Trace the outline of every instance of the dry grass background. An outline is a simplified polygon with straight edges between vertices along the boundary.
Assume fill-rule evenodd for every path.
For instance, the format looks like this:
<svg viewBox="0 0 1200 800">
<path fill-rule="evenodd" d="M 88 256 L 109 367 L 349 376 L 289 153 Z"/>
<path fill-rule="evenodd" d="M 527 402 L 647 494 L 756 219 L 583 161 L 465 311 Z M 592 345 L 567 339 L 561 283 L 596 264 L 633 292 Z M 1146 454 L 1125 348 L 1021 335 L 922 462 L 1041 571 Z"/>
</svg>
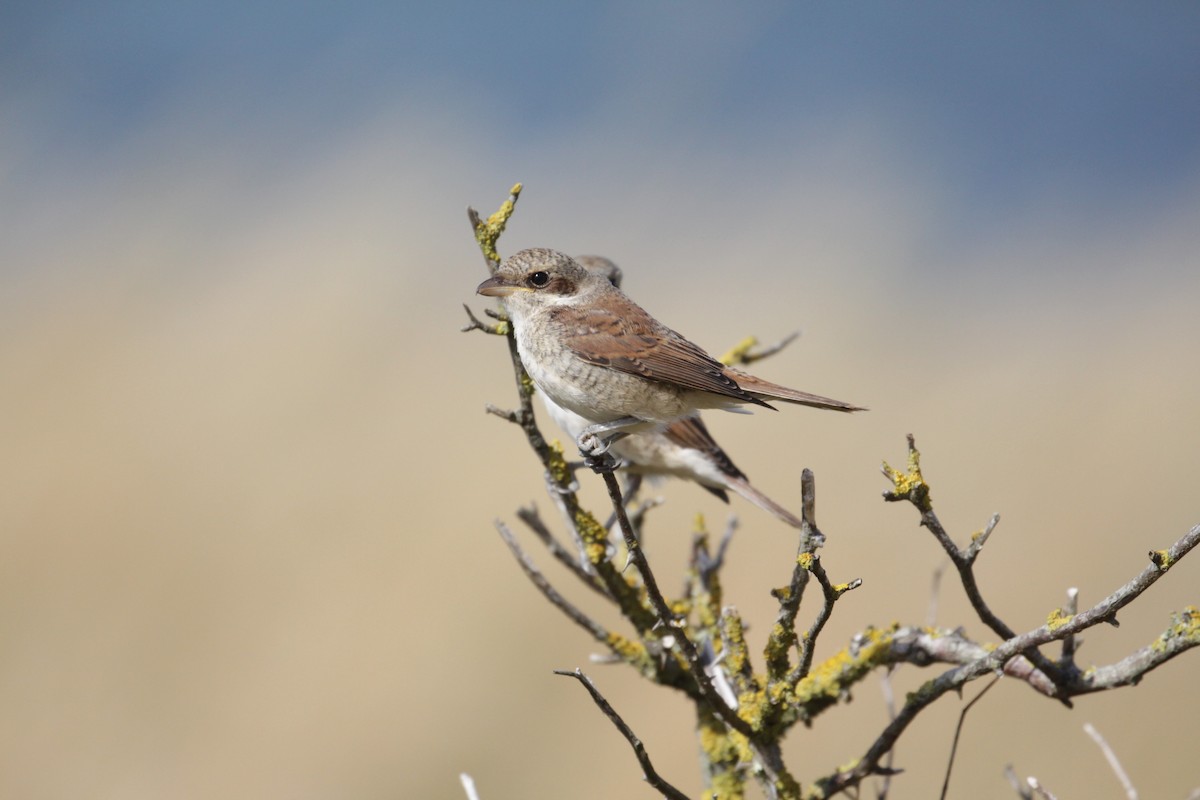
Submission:
<svg viewBox="0 0 1200 800">
<path fill-rule="evenodd" d="M 903 462 L 905 433 L 916 434 L 939 513 L 960 541 L 997 510 L 1004 516 L 980 563 L 981 582 L 996 611 L 1019 631 L 1039 625 L 1075 585 L 1085 606 L 1115 588 L 1200 519 L 1197 497 L 1200 184 L 1186 182 L 1141 207 L 1077 215 L 1051 185 L 1043 198 L 977 236 L 954 235 L 959 198 L 933 172 L 900 162 L 870 117 L 766 153 L 733 153 L 693 141 L 649 164 L 604 132 L 564 134 L 554 150 L 491 145 L 471 117 L 408 99 L 301 153 L 275 151 L 274 133 L 245 141 L 206 126 L 203 104 L 173 110 L 103 156 L 25 169 L 10 140 L 0 195 L 7 219 L 0 279 L 0 442 L 0 797 L 460 797 L 456 773 L 471 771 L 484 797 L 649 797 L 628 748 L 575 684 L 549 672 L 582 664 L 643 738 L 664 776 L 698 794 L 696 752 L 687 705 L 618 669 L 586 665 L 592 644 L 539 598 L 513 565 L 491 525 L 531 499 L 548 509 L 536 463 L 516 430 L 482 411 L 514 400 L 502 342 L 457 332 L 484 269 L 464 220 L 468 202 L 490 212 L 516 179 L 528 187 L 501 250 L 537 245 L 610 255 L 626 269 L 628 291 L 661 319 L 715 352 L 752 333 L 767 340 L 801 327 L 801 341 L 760 368 L 764 377 L 870 406 L 852 419 L 804 410 L 710 417 L 715 435 L 764 491 L 795 507 L 801 467 L 815 469 L 827 570 L 865 583 L 839 605 L 817 657 L 829 656 L 864 625 L 923 621 L 940 552 L 909 508 L 883 504 L 879 460 Z M 1183 656 L 1132 689 L 1084 699 L 1070 712 L 1011 682 L 999 685 L 968 719 L 951 796 L 1011 797 L 1000 770 L 1010 762 L 1066 797 L 1119 797 L 1119 789 L 1081 725 L 1099 726 L 1146 797 L 1183 798 L 1200 780 L 1193 756 L 1200 718 L 1195 656 Z M 794 538 L 764 513 L 735 501 L 742 524 L 727 566 L 727 598 L 749 618 L 756 647 L 774 615 L 769 588 L 786 582 Z M 786 745 L 791 761 L 808 780 L 860 754 L 886 719 L 875 679 Z M 1153 639 L 1182 605 L 1196 602 L 1200 563 L 1193 555 L 1122 616 L 1122 627 L 1087 634 L 1081 661 L 1109 662 Z M 918 720 L 898 749 L 896 798 L 931 796 L 937 789 L 959 704 L 948 698 Z M 654 521 L 650 557 L 676 586 L 695 510 L 719 529 L 728 511 L 696 488 L 670 482 Z M 985 637 L 950 579 L 942 589 L 938 622 Z M 900 693 L 932 673 L 906 669 L 895 679 Z M 601 486 L 583 475 L 587 497 L 602 506 Z"/>
</svg>

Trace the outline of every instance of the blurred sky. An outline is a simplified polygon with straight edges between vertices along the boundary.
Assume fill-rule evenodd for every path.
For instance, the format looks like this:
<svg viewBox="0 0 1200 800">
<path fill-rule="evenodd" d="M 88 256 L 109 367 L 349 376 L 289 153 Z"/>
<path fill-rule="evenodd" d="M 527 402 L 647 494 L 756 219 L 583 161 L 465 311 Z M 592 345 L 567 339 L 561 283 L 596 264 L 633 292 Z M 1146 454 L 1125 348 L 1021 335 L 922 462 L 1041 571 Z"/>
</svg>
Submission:
<svg viewBox="0 0 1200 800">
<path fill-rule="evenodd" d="M 14 797 L 459 797 L 457 771 L 474 772 L 484 798 L 650 796 L 625 745 L 578 691 L 549 670 L 586 664 L 592 644 L 536 597 L 495 537 L 491 521 L 534 499 L 549 513 L 536 466 L 514 431 L 481 409 L 515 402 L 501 343 L 457 331 L 484 271 L 464 218 L 468 203 L 490 214 L 518 179 L 527 186 L 500 251 L 535 245 L 610 256 L 624 267 L 629 293 L 671 326 L 718 353 L 750 332 L 768 340 L 802 328 L 801 341 L 760 368 L 765 377 L 869 406 L 869 414 L 832 420 L 807 410 L 711 419 L 713 432 L 765 492 L 793 506 L 800 466 L 817 470 L 827 570 L 865 583 L 835 614 L 818 657 L 830 655 L 866 624 L 923 622 L 938 552 L 907 510 L 880 503 L 879 458 L 903 461 L 904 433 L 916 433 L 943 518 L 961 540 L 998 509 L 1005 517 L 981 564 L 983 586 L 1015 629 L 1035 628 L 1075 584 L 1092 603 L 1142 569 L 1146 550 L 1165 546 L 1200 520 L 1194 477 L 1200 406 L 1200 5 L 815 3 L 420 4 L 74 3 L 9 3 L 0 13 L 0 432 L 8 457 L 0 472 L 0 795 Z M 1062 796 L 1115 795 L 1113 779 L 1078 726 L 1097 721 L 1147 796 L 1182 797 L 1200 781 L 1190 757 L 1200 711 L 1187 657 L 1113 697 L 1086 698 L 1070 713 L 1014 685 L 997 687 L 960 746 L 959 796 L 1008 797 L 1002 765 L 1037 774 Z M 660 771 L 699 795 L 688 708 L 618 670 L 588 668 L 643 736 Z M 794 542 L 777 524 L 734 502 L 743 527 L 730 558 L 727 595 L 762 632 L 774 617 L 768 587 L 786 583 Z M 808 781 L 861 753 L 886 716 L 873 680 L 852 705 L 788 742 Z M 1112 661 L 1154 639 L 1173 611 L 1195 600 L 1197 565 L 1185 560 L 1113 630 L 1091 633 L 1081 660 Z M 948 702 L 914 727 L 894 797 L 927 797 L 935 789 L 958 708 Z M 652 548 L 675 581 L 695 510 L 722 526 L 727 510 L 691 487 L 667 483 Z M 947 578 L 938 621 L 986 638 Z M 910 669 L 897 678 L 901 691 L 931 674 Z"/>
</svg>

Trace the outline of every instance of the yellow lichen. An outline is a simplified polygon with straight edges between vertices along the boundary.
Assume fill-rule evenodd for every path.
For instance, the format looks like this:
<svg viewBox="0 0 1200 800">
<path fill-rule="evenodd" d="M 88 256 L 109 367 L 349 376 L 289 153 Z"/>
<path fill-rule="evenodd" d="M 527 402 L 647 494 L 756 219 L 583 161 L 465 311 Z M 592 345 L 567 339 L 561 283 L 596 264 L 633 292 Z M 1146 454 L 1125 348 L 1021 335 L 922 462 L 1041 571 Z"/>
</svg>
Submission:
<svg viewBox="0 0 1200 800">
<path fill-rule="evenodd" d="M 536 386 L 531 377 L 523 370 L 522 370 L 519 377 L 521 390 L 525 395 L 532 397 L 536 391 Z"/>
<path fill-rule="evenodd" d="M 606 642 L 611 651 L 625 662 L 633 666 L 645 675 L 650 676 L 654 674 L 654 666 L 647 650 L 642 644 L 615 633 L 609 633 Z"/>
<path fill-rule="evenodd" d="M 729 730 L 708 710 L 701 713 L 698 729 L 700 746 L 708 763 L 711 780 L 711 789 L 705 792 L 703 797 L 724 800 L 740 800 L 744 797 L 746 772 L 741 766 L 752 761 L 754 756 L 745 737 L 735 731 Z"/>
<path fill-rule="evenodd" d="M 906 472 L 901 472 L 893 468 L 885 461 L 882 466 L 884 473 L 895 486 L 894 497 L 911 500 L 922 512 L 929 511 L 932 507 L 930 489 L 921 472 L 919 451 L 910 443 Z"/>
<path fill-rule="evenodd" d="M 856 641 L 853 654 L 849 648 L 844 649 L 814 667 L 808 676 L 801 680 L 795 689 L 795 701 L 800 704 L 805 704 L 819 698 L 835 699 L 864 673 L 879 665 L 888 651 L 896 625 L 884 630 L 867 628 Z"/>
<path fill-rule="evenodd" d="M 1048 615 L 1046 622 L 1047 627 L 1053 632 L 1070 622 L 1074 617 L 1074 615 L 1066 613 L 1061 608 L 1057 608 Z"/>
<path fill-rule="evenodd" d="M 482 221 L 476 226 L 475 237 L 479 246 L 487 259 L 493 264 L 499 264 L 501 259 L 495 247 L 496 242 L 504 230 L 508 220 L 514 211 L 515 205 L 523 186 L 517 182 L 510 191 L 510 196 L 500 207 L 498 211 L 488 217 L 486 221 Z"/>
<path fill-rule="evenodd" d="M 560 486 L 568 486 L 572 480 L 571 472 L 566 461 L 562 444 L 558 440 L 554 440 L 549 443 L 550 456 L 547 465 L 548 472 L 553 480 Z"/>
<path fill-rule="evenodd" d="M 574 520 L 576 528 L 584 545 L 585 554 L 591 564 L 598 564 L 606 562 L 608 542 L 607 533 L 603 527 L 590 512 L 580 509 L 576 512 Z"/>
<path fill-rule="evenodd" d="M 738 707 L 737 714 L 755 730 L 762 729 L 764 715 L 767 709 L 766 696 L 763 690 L 741 692 L 738 697 Z"/>
<path fill-rule="evenodd" d="M 1172 642 L 1179 639 L 1190 641 L 1200 640 L 1200 610 L 1195 606 L 1187 606 L 1180 612 L 1172 614 L 1172 624 L 1151 646 L 1156 650 L 1161 651 L 1169 647 Z"/>
<path fill-rule="evenodd" d="M 1167 571 L 1174 563 L 1169 551 L 1164 549 L 1164 550 L 1151 551 L 1150 556 L 1153 563 L 1163 572 Z"/>
<path fill-rule="evenodd" d="M 735 613 L 724 615 L 723 622 L 723 638 L 728 647 L 725 658 L 725 663 L 730 673 L 736 675 L 740 674 L 746 667 L 748 654 L 744 637 L 744 629 L 742 619 Z"/>
<path fill-rule="evenodd" d="M 732 366 L 742 362 L 749 351 L 758 344 L 758 340 L 753 336 L 748 336 L 741 341 L 719 358 L 720 362 L 728 366 Z"/>
</svg>

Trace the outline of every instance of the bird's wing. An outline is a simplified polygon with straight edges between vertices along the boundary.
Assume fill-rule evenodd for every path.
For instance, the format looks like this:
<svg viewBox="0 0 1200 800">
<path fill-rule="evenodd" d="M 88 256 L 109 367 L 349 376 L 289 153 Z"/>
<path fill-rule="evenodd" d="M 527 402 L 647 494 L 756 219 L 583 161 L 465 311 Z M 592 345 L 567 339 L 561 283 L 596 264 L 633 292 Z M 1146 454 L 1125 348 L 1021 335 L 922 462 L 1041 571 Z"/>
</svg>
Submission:
<svg viewBox="0 0 1200 800">
<path fill-rule="evenodd" d="M 726 452 L 716 443 L 699 416 L 691 416 L 678 421 L 666 427 L 662 432 L 667 439 L 677 445 L 702 452 L 709 456 L 723 475 L 735 478 L 746 479 L 745 475 L 732 461 Z"/>
<path fill-rule="evenodd" d="M 563 307 L 551 316 L 562 326 L 564 342 L 578 357 L 590 363 L 687 389 L 707 392 L 770 408 L 769 404 L 740 388 L 738 382 L 724 373 L 724 366 L 688 340 L 657 322 L 642 309 L 622 294 L 607 295 L 603 307 Z"/>
</svg>

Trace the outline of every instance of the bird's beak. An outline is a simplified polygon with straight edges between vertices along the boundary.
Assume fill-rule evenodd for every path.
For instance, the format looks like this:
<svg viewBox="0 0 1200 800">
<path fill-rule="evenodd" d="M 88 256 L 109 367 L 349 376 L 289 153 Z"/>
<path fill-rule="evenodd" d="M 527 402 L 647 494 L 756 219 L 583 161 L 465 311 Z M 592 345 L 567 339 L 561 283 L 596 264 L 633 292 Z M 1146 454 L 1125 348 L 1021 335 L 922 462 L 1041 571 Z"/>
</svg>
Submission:
<svg viewBox="0 0 1200 800">
<path fill-rule="evenodd" d="M 496 297 L 504 297 L 525 289 L 525 287 L 511 283 L 504 278 L 498 275 L 494 275 L 483 282 L 477 287 L 477 294 Z"/>
</svg>

